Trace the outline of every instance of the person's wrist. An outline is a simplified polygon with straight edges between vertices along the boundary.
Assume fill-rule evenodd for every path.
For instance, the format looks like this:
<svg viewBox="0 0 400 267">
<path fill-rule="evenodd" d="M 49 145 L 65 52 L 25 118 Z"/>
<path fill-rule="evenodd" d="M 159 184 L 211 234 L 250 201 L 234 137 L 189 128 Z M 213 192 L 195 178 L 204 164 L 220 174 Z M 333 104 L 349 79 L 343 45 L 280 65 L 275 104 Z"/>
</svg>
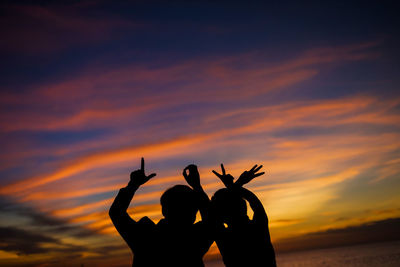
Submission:
<svg viewBox="0 0 400 267">
<path fill-rule="evenodd" d="M 232 187 L 233 183 L 224 183 L 225 187 L 229 189 L 230 188 Z"/>
<path fill-rule="evenodd" d="M 203 191 L 203 189 L 201 185 L 193 185 L 192 187 L 194 191 Z"/>
<path fill-rule="evenodd" d="M 133 190 L 131 189 L 137 190 L 140 186 L 139 184 L 133 183 L 131 180 L 126 187 L 128 189 Z"/>
<path fill-rule="evenodd" d="M 228 189 L 235 190 L 235 191 L 240 189 L 242 186 L 241 184 L 237 183 L 232 183 L 228 188 Z"/>
</svg>

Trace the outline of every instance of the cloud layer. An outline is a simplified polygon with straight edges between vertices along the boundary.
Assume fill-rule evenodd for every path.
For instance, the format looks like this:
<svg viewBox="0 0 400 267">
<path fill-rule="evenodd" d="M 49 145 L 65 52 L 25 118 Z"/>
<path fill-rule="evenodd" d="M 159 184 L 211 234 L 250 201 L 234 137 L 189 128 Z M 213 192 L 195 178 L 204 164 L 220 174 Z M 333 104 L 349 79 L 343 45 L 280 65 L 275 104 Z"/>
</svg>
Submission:
<svg viewBox="0 0 400 267">
<path fill-rule="evenodd" d="M 203 185 L 209 196 L 224 185 L 210 172 L 222 163 L 235 178 L 255 164 L 263 164 L 266 174 L 249 185 L 263 203 L 269 215 L 272 240 L 285 250 L 307 248 L 300 245 L 305 240 L 312 240 L 312 248 L 349 234 L 349 230 L 379 228 L 397 221 L 387 219 L 399 217 L 400 106 L 397 79 L 392 73 L 393 57 L 387 39 L 377 36 L 332 40 L 321 34 L 316 37 L 319 41 L 301 41 L 293 31 L 286 36 L 297 39 L 293 50 L 289 40 L 278 42 L 280 36 L 265 15 L 251 9 L 251 17 L 232 16 L 240 21 L 209 13 L 209 21 L 200 16 L 193 22 L 194 10 L 211 11 L 197 4 L 181 7 L 191 12 L 189 20 L 181 13 L 170 16 L 145 7 L 145 3 L 109 5 L 101 1 L 68 4 L 44 2 L 40 4 L 7 3 L 0 20 L 4 26 L 0 45 L 6 66 L 0 87 L 0 196 L 1 234 L 0 264 L 12 265 L 24 264 L 58 266 L 61 258 L 72 265 L 99 266 L 122 265 L 130 259 L 130 253 L 109 220 L 107 211 L 118 190 L 128 182 L 130 172 L 139 167 L 140 157 L 146 158 L 146 169 L 158 175 L 137 192 L 129 212 L 135 220 L 147 215 L 157 222 L 162 217 L 158 199 L 168 187 L 184 181 L 180 171 L 192 162 L 199 166 Z M 366 233 L 361 230 L 348 238 L 357 240 Z M 207 257 L 219 255 L 214 244 Z M 275 35 L 276 41 L 265 37 L 265 31 Z M 248 12 L 232 8 L 231 12 Z"/>
</svg>

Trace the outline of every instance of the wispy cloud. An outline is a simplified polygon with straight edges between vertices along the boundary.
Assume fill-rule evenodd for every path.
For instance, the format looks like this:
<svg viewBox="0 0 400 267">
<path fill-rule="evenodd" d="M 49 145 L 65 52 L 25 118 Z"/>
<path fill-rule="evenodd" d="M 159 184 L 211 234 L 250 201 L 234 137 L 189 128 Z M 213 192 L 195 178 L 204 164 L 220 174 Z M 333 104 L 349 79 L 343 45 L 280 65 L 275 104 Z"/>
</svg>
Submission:
<svg viewBox="0 0 400 267">
<path fill-rule="evenodd" d="M 8 52 L 33 54 L 34 53 L 53 53 L 65 49 L 69 49 L 75 46 L 93 44 L 100 41 L 104 41 L 117 36 L 116 31 L 126 28 L 134 29 L 140 25 L 134 22 L 115 17 L 94 16 L 88 17 L 84 7 L 56 4 L 44 6 L 15 4 L 6 4 L 2 7 L 4 12 L 0 19 L 2 24 L 8 26 L 3 28 L 1 32 L 2 38 L 0 45 L 1 49 Z"/>
<path fill-rule="evenodd" d="M 116 237 L 116 233 L 104 208 L 109 206 L 118 188 L 126 183 L 124 176 L 116 169 L 125 169 L 142 156 L 159 165 L 164 173 L 149 183 L 135 197 L 132 213 L 134 217 L 149 216 L 155 220 L 161 218 L 158 199 L 167 186 L 184 181 L 169 167 L 164 167 L 170 162 L 187 162 L 186 157 L 197 159 L 207 173 L 202 176 L 207 192 L 212 193 L 222 185 L 209 171 L 220 163 L 206 160 L 210 153 L 227 165 L 236 177 L 244 169 L 252 166 L 252 159 L 245 160 L 239 155 L 249 155 L 268 168 L 268 180 L 258 180 L 249 186 L 259 195 L 270 215 L 273 238 L 285 236 L 283 229 L 308 231 L 306 218 L 340 195 L 337 187 L 349 181 L 357 179 L 371 168 L 378 169 L 379 176 L 373 181 L 378 182 L 398 174 L 396 151 L 400 149 L 398 130 L 400 116 L 396 110 L 400 103 L 399 99 L 378 98 L 370 94 L 359 94 L 327 99 L 283 99 L 276 97 L 283 92 L 292 92 L 304 83 L 312 81 L 322 70 L 351 62 L 377 58 L 378 54 L 374 50 L 379 43 L 371 42 L 347 46 L 314 48 L 282 62 L 268 62 L 263 54 L 253 53 L 215 58 L 193 59 L 179 62 L 150 65 L 123 65 L 112 69 L 101 65 L 86 67 L 75 78 L 37 84 L 22 95 L 18 93 L 2 93 L 2 104 L 13 108 L 1 114 L 0 131 L 5 135 L 34 133 L 53 134 L 68 132 L 82 133 L 93 131 L 105 131 L 98 136 L 38 149 L 42 140 L 5 146 L 10 152 L 1 165 L 3 171 L 17 167 L 25 160 L 52 156 L 51 164 L 44 160 L 42 168 L 0 188 L 0 194 L 23 203 L 28 203 L 47 215 L 42 219 L 60 221 L 89 233 Z M 46 20 L 53 19 L 63 27 L 63 15 L 39 8 Z M 88 23 L 81 31 L 88 29 L 91 23 L 77 19 L 70 27 Z M 106 27 L 133 26 L 119 22 Z M 38 253 L 43 243 L 38 236 Z M 346 220 L 348 226 L 356 221 Z M 88 251 L 77 245 L 79 251 Z"/>
<path fill-rule="evenodd" d="M 371 242 L 387 241 L 392 240 L 397 240 L 400 238 L 398 228 L 399 218 L 393 218 L 384 220 L 371 222 L 355 226 L 343 228 L 335 228 L 324 231 L 310 233 L 305 235 L 280 240 L 275 243 L 275 248 L 280 252 L 298 250 L 303 250 L 319 248 L 325 248 L 366 243 Z"/>
<path fill-rule="evenodd" d="M 210 196 L 224 185 L 210 172 L 222 163 L 235 178 L 255 164 L 263 164 L 266 174 L 247 185 L 261 200 L 268 213 L 272 240 L 288 247 L 285 238 L 298 245 L 324 243 L 324 239 L 336 239 L 346 236 L 359 240 L 351 231 L 363 234 L 367 230 L 385 228 L 398 221 L 383 221 L 399 217 L 400 100 L 397 88 L 395 38 L 390 37 L 392 26 L 381 20 L 376 24 L 369 18 L 350 25 L 354 18 L 338 12 L 339 26 L 323 28 L 309 24 L 318 13 L 318 22 L 323 13 L 299 9 L 292 13 L 293 21 L 287 21 L 287 9 L 273 6 L 233 6 L 229 9 L 219 4 L 182 4 L 176 9 L 163 2 L 155 8 L 146 2 L 112 2 L 96 0 L 82 3 L 6 1 L 2 4 L 0 50 L 3 66 L 0 89 L 0 217 L 0 266 L 59 266 L 60 262 L 73 266 L 123 266 L 132 256 L 108 218 L 107 210 L 118 190 L 128 182 L 130 171 L 138 167 L 141 156 L 146 158 L 146 170 L 158 174 L 136 193 L 129 212 L 136 220 L 145 215 L 157 222 L 162 216 L 158 199 L 166 189 L 177 183 L 185 183 L 181 169 L 192 162 L 198 165 L 205 190 Z M 219 253 L 214 243 L 207 256 L 214 257 Z M 350 29 L 348 36 L 340 35 L 344 26 Z"/>
<path fill-rule="evenodd" d="M 375 48 L 376 43 L 367 44 L 311 50 L 285 62 L 279 62 L 272 64 L 264 64 L 267 59 L 259 60 L 263 55 L 246 55 L 235 57 L 224 57 L 217 60 L 213 59 L 196 59 L 178 63 L 155 67 L 151 66 L 146 67 L 131 65 L 114 68 L 91 66 L 83 70 L 81 75 L 72 79 L 40 86 L 23 95 L 6 93 L 2 97 L 4 104 L 14 106 L 13 112 L 1 114 L 1 131 L 27 131 L 64 130 L 100 128 L 106 125 L 119 126 L 132 121 L 133 117 L 146 116 L 152 111 L 157 111 L 192 103 L 215 103 L 236 101 L 240 99 L 252 98 L 279 90 L 287 89 L 316 76 L 323 65 L 335 63 L 342 64 L 348 61 L 367 59 L 375 56 L 375 53 L 365 48 Z M 20 105 L 26 108 L 16 110 Z"/>
</svg>

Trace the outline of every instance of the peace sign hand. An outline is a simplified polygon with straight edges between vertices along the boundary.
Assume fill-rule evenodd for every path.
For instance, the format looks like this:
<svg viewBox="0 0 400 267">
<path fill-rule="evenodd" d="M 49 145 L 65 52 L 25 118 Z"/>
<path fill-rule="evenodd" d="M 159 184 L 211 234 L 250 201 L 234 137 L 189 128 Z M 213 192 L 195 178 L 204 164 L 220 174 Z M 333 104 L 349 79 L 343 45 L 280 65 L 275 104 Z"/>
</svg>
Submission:
<svg viewBox="0 0 400 267">
<path fill-rule="evenodd" d="M 153 173 L 147 176 L 145 175 L 144 166 L 144 158 L 141 158 L 141 169 L 133 171 L 130 175 L 130 181 L 128 185 L 129 186 L 139 187 L 148 181 L 153 177 L 156 176 L 156 173 Z"/>
<path fill-rule="evenodd" d="M 258 166 L 259 165 L 254 165 L 253 168 L 248 171 L 245 171 L 243 172 L 235 183 L 235 185 L 242 186 L 245 184 L 246 184 L 255 178 L 264 174 L 265 174 L 265 172 L 257 173 L 263 166 L 262 165 Z"/>
<path fill-rule="evenodd" d="M 220 179 L 224 184 L 227 188 L 230 188 L 233 184 L 234 177 L 232 175 L 228 174 L 226 174 L 225 169 L 223 164 L 221 164 L 221 166 L 222 174 L 220 174 L 214 170 L 212 171 L 216 176 L 220 178 Z"/>
</svg>

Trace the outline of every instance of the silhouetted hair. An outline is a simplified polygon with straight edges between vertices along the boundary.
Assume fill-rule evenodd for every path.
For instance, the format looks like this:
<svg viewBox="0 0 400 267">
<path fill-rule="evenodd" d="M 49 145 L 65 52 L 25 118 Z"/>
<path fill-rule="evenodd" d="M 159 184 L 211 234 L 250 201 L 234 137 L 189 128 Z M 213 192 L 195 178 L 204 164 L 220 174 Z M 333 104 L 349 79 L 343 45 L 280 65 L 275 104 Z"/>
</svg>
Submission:
<svg viewBox="0 0 400 267">
<path fill-rule="evenodd" d="M 198 209 L 198 198 L 195 192 L 189 187 L 185 185 L 175 185 L 164 192 L 160 199 L 160 201 L 162 208 L 162 213 L 167 220 L 179 223 L 194 223 Z"/>
<path fill-rule="evenodd" d="M 226 188 L 223 188 L 215 192 L 211 200 L 212 206 L 215 212 L 217 217 L 224 220 L 228 219 L 233 219 L 239 217 L 243 217 L 247 216 L 247 205 L 245 200 L 238 193 L 233 191 Z"/>
</svg>

